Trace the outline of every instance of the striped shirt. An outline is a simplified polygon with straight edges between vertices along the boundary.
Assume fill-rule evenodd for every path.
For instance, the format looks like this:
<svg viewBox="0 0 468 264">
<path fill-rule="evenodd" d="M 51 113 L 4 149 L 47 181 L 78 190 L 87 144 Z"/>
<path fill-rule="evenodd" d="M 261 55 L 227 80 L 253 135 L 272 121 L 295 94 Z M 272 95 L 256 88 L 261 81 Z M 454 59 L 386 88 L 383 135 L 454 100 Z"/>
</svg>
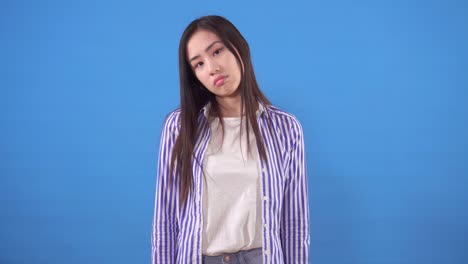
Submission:
<svg viewBox="0 0 468 264">
<path fill-rule="evenodd" d="M 310 242 L 308 192 L 303 133 L 301 125 L 294 116 L 273 106 L 264 106 L 260 104 L 261 113 L 257 118 L 261 136 L 265 144 L 267 158 L 267 162 L 260 159 L 261 172 L 262 210 L 262 216 L 263 264 L 274 264 L 285 263 L 290 264 L 309 263 L 309 248 Z M 202 167 L 195 162 L 193 166 L 193 183 L 184 206 L 179 209 L 179 196 L 180 182 L 175 169 L 175 180 L 169 186 L 170 162 L 173 147 L 180 130 L 181 111 L 177 109 L 169 114 L 165 122 L 161 137 L 158 165 L 158 174 L 152 235 L 152 264 L 158 264 L 193 263 L 202 264 L 202 231 L 203 224 L 202 205 L 203 183 Z M 205 115 L 200 111 L 199 118 L 200 130 L 194 151 L 195 157 L 203 164 L 204 156 L 210 137 L 210 126 Z"/>
</svg>

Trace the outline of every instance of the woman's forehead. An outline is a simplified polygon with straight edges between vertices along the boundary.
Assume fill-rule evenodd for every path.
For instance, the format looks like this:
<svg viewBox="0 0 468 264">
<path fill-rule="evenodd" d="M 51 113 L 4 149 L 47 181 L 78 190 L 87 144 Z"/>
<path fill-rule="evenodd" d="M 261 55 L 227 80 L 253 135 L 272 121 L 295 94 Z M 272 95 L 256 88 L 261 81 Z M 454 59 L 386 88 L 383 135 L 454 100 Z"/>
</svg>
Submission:
<svg viewBox="0 0 468 264">
<path fill-rule="evenodd" d="M 192 35 L 187 43 L 187 53 L 189 57 L 195 55 L 195 53 L 199 54 L 206 50 L 212 43 L 217 42 L 221 42 L 222 44 L 222 40 L 214 33 L 210 31 L 206 30 L 198 30 Z"/>
</svg>

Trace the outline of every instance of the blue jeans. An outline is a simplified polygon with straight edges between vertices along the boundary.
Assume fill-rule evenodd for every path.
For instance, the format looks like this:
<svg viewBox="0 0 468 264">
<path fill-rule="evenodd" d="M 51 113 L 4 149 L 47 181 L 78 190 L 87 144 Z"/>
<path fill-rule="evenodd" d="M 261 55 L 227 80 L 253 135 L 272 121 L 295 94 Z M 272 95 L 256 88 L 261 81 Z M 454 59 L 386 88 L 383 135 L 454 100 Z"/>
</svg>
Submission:
<svg viewBox="0 0 468 264">
<path fill-rule="evenodd" d="M 249 250 L 232 253 L 227 253 L 220 255 L 214 256 L 210 256 L 202 255 L 202 263 L 205 264 L 263 264 L 263 259 L 262 248 L 255 248 Z"/>
</svg>

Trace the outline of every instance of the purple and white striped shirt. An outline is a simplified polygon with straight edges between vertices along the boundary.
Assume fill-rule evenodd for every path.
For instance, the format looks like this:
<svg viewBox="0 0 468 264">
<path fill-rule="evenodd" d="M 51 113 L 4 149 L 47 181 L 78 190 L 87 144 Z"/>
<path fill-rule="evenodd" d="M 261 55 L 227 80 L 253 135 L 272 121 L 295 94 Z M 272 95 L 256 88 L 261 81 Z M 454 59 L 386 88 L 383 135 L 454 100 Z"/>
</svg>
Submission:
<svg viewBox="0 0 468 264">
<path fill-rule="evenodd" d="M 263 109 L 257 119 L 258 125 L 265 144 L 267 156 L 267 162 L 260 159 L 261 169 L 263 245 L 263 263 L 274 264 L 285 263 L 290 264 L 309 263 L 309 248 L 310 242 L 308 192 L 305 157 L 303 134 L 301 125 L 294 116 L 273 106 L 265 106 L 261 104 L 259 109 Z M 202 236 L 203 228 L 202 200 L 203 186 L 202 167 L 194 162 L 193 169 L 193 183 L 184 206 L 179 211 L 179 196 L 180 182 L 175 171 L 175 179 L 170 186 L 168 182 L 170 162 L 173 147 L 180 130 L 180 108 L 170 113 L 166 119 L 161 137 L 158 165 L 158 174 L 152 235 L 152 264 L 158 264 L 193 263 L 202 264 Z M 202 109 L 199 115 L 200 133 L 194 151 L 195 156 L 203 163 L 205 153 L 210 137 L 210 127 Z"/>
</svg>

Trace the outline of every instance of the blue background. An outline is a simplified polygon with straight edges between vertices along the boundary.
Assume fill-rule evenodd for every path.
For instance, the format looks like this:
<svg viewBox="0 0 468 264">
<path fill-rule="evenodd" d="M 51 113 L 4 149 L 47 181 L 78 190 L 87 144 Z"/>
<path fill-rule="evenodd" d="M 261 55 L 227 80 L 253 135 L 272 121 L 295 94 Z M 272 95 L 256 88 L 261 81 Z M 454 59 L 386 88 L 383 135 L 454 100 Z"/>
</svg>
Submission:
<svg viewBox="0 0 468 264">
<path fill-rule="evenodd" d="M 317 1 L 103 1 L 4 1 L 0 4 L 0 199 L 0 264 L 25 263 L 150 263 L 151 229 L 156 178 L 156 164 L 160 133 L 165 115 L 178 106 L 178 80 L 177 47 L 182 30 L 194 18 L 213 13 L 225 16 L 235 24 L 250 43 L 255 70 L 261 87 L 274 104 L 296 115 L 303 124 L 306 140 L 311 216 L 311 263 L 468 263 L 468 106 L 468 5 L 466 1 L 349 1 L 339 0 Z"/>
</svg>

